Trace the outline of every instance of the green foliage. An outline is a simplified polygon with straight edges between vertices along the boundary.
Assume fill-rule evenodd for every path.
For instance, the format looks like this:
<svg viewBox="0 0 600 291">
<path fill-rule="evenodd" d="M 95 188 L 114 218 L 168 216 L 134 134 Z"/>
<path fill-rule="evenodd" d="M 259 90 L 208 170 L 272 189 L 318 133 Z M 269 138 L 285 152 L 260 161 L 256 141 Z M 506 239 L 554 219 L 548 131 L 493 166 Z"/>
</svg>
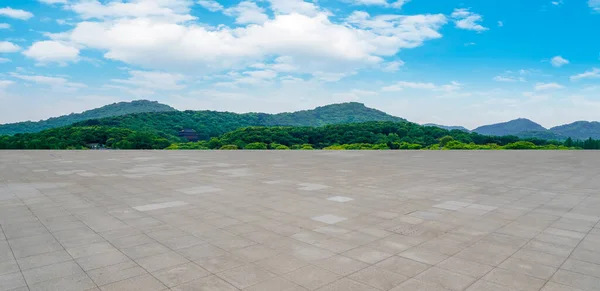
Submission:
<svg viewBox="0 0 600 291">
<path fill-rule="evenodd" d="M 235 145 L 224 145 L 218 149 L 222 150 L 236 150 L 239 148 Z"/>
<path fill-rule="evenodd" d="M 176 133 L 185 128 L 196 130 L 200 140 L 207 140 L 238 129 L 243 127 L 256 126 L 319 126 L 333 124 L 373 121 L 404 121 L 404 119 L 392 116 L 380 111 L 366 107 L 360 103 L 346 103 L 329 105 L 309 110 L 287 113 L 274 114 L 256 113 L 239 114 L 227 112 L 205 111 L 185 111 L 142 113 L 85 121 L 75 125 L 79 126 L 98 125 L 131 129 L 137 131 L 146 131 L 165 136 L 173 140 L 179 140 Z M 246 144 L 237 144 L 242 149 Z"/>
<path fill-rule="evenodd" d="M 244 149 L 251 150 L 266 150 L 268 145 L 262 142 L 253 142 L 255 143 L 250 143 L 245 146 Z"/>
<path fill-rule="evenodd" d="M 139 100 L 137 101 L 115 103 L 80 113 L 75 113 L 36 122 L 31 121 L 7 124 L 0 125 L 0 135 L 13 135 L 19 133 L 32 133 L 39 132 L 46 129 L 55 128 L 69 125 L 74 123 L 91 119 L 95 119 L 144 112 L 157 112 L 176 111 L 172 107 L 153 101 Z"/>
<path fill-rule="evenodd" d="M 80 149 L 89 147 L 95 144 L 103 145 L 109 148 L 122 149 L 163 149 L 169 146 L 171 142 L 165 138 L 148 132 L 137 132 L 127 129 L 96 126 L 78 127 L 69 126 L 60 128 L 45 130 L 39 133 L 19 134 L 12 136 L 0 136 L 0 149 Z"/>
<path fill-rule="evenodd" d="M 439 139 L 439 143 L 441 147 L 445 147 L 447 143 L 454 141 L 454 138 L 451 136 L 447 135 Z"/>
</svg>

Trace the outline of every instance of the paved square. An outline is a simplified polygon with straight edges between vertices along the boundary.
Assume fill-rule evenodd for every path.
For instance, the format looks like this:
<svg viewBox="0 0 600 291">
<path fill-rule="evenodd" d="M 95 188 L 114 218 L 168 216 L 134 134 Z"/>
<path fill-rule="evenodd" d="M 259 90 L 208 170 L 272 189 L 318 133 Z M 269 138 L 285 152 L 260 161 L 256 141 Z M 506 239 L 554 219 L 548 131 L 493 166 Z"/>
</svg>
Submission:
<svg viewBox="0 0 600 291">
<path fill-rule="evenodd" d="M 0 151 L 0 290 L 243 290 L 278 291 L 283 290 L 484 291 L 488 290 L 525 291 L 600 291 L 600 153 L 581 151 L 495 151 L 491 152 L 415 151 L 53 151 Z"/>
</svg>

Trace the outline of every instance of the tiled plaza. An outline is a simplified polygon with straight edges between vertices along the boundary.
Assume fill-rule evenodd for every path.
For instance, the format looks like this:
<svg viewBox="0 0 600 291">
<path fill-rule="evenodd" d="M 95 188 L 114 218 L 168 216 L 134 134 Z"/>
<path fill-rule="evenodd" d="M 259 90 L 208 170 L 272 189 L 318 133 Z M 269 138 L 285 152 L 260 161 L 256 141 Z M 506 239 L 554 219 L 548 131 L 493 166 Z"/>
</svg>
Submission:
<svg viewBox="0 0 600 291">
<path fill-rule="evenodd" d="M 600 153 L 580 151 L 495 151 L 491 152 L 377 151 L 0 151 L 0 290 L 70 290 L 285 291 L 308 290 L 331 291 L 459 291 L 593 291 L 600 289 Z"/>
</svg>

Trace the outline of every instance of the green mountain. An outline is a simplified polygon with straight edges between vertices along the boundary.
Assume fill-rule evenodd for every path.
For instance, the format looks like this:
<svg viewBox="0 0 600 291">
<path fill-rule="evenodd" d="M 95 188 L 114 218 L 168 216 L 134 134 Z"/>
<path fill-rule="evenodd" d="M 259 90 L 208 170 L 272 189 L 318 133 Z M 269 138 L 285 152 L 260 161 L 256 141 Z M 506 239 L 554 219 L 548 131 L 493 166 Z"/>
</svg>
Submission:
<svg viewBox="0 0 600 291">
<path fill-rule="evenodd" d="M 474 132 L 485 135 L 501 136 L 512 135 L 517 135 L 523 132 L 545 131 L 548 130 L 536 123 L 528 119 L 522 118 L 517 119 L 506 122 L 489 125 L 481 126 L 473 130 Z"/>
<path fill-rule="evenodd" d="M 550 132 L 566 137 L 570 137 L 573 139 L 578 139 L 582 140 L 590 138 L 596 139 L 600 139 L 600 122 L 577 121 L 572 123 L 554 127 L 550 128 Z"/>
<path fill-rule="evenodd" d="M 168 105 L 161 104 L 155 101 L 141 100 L 115 103 L 98 108 L 85 111 L 81 113 L 74 113 L 67 115 L 52 118 L 35 122 L 31 121 L 15 123 L 5 124 L 0 125 L 0 135 L 11 135 L 19 133 L 30 133 L 39 132 L 46 129 L 59 127 L 68 125 L 85 120 L 124 115 L 128 114 L 144 112 L 160 112 L 177 111 Z"/>
<path fill-rule="evenodd" d="M 242 127 L 253 126 L 319 126 L 331 124 L 353 123 L 371 121 L 392 121 L 397 122 L 405 120 L 368 107 L 361 103 L 352 102 L 346 103 L 327 105 L 310 110 L 306 110 L 288 113 L 271 114 L 261 113 L 247 113 L 241 114 L 228 112 L 206 111 L 183 111 L 140 113 L 85 121 L 74 124 L 74 126 L 103 126 L 128 129 L 153 133 L 172 139 L 176 137 L 178 132 L 183 129 L 192 129 L 196 131 L 200 139 L 205 140 Z"/>
<path fill-rule="evenodd" d="M 467 132 L 471 132 L 468 129 L 462 126 L 448 126 L 431 123 L 426 123 L 428 124 L 423 124 L 423 126 L 431 126 L 440 128 L 448 130 L 458 130 Z"/>
</svg>

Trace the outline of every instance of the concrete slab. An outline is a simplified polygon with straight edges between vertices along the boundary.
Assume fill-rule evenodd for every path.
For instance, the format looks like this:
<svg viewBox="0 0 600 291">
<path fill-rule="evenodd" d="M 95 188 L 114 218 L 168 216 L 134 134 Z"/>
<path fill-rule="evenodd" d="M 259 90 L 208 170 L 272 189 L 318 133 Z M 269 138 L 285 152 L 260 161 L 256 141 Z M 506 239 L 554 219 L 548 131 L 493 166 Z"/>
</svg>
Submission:
<svg viewBox="0 0 600 291">
<path fill-rule="evenodd" d="M 431 151 L 336 151 L 0 151 L 0 290 L 394 290 L 549 290 L 600 290 L 600 222 L 600 155 L 593 151 L 495 151 L 491 152 Z"/>
</svg>

